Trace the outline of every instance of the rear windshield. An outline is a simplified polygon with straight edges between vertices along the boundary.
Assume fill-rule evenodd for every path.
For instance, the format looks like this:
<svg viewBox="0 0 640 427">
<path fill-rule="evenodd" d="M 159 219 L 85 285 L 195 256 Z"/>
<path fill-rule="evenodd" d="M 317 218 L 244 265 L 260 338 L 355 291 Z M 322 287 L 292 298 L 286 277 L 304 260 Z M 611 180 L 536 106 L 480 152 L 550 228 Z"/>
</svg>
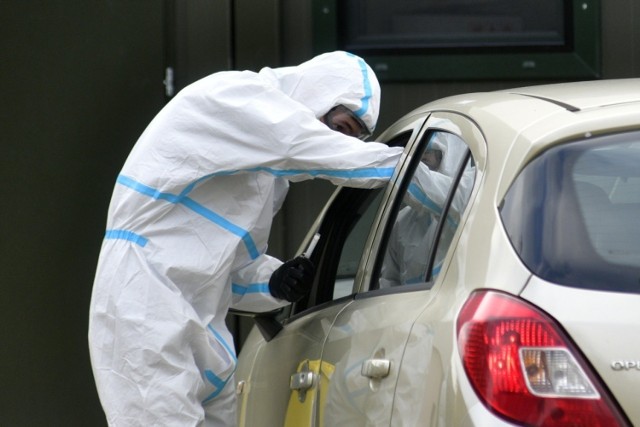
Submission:
<svg viewBox="0 0 640 427">
<path fill-rule="evenodd" d="M 512 244 L 527 267 L 539 277 L 558 284 L 581 288 L 640 293 L 640 131 L 594 138 L 565 144 L 550 149 L 526 166 L 509 190 L 501 206 L 501 217 Z"/>
</svg>

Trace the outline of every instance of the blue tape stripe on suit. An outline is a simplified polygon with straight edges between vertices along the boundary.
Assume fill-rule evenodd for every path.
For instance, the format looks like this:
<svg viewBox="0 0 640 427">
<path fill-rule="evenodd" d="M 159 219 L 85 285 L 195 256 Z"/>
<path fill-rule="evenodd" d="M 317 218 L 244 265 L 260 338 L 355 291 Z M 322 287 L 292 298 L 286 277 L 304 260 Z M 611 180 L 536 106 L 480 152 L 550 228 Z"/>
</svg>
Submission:
<svg viewBox="0 0 640 427">
<path fill-rule="evenodd" d="M 117 229 L 110 229 L 105 231 L 105 239 L 118 239 L 130 241 L 143 247 L 148 243 L 148 239 L 142 236 L 130 231 Z"/>
<path fill-rule="evenodd" d="M 262 283 L 246 285 L 241 285 L 233 283 L 232 286 L 232 293 L 239 295 L 243 295 L 253 293 L 269 293 L 269 288 L 267 283 Z"/>
<path fill-rule="evenodd" d="M 253 240 L 248 231 L 236 225 L 190 198 L 182 195 L 178 196 L 170 193 L 163 193 L 153 188 L 140 183 L 124 175 L 119 175 L 116 182 L 142 194 L 157 200 L 163 200 L 175 204 L 181 204 L 196 213 L 206 218 L 210 221 L 232 233 L 240 237 L 247 249 L 252 259 L 256 259 L 260 254 Z"/>
</svg>

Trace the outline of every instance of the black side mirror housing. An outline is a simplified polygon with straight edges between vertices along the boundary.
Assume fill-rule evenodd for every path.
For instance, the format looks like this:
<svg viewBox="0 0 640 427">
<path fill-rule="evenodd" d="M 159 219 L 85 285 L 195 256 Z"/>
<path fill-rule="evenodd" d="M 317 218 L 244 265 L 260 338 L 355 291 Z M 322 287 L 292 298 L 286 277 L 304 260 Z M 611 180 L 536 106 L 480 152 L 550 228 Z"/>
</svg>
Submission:
<svg viewBox="0 0 640 427">
<path fill-rule="evenodd" d="M 267 342 L 272 340 L 283 328 L 282 324 L 278 321 L 277 317 L 283 310 L 282 308 L 276 310 L 262 313 L 250 312 L 232 309 L 229 309 L 229 314 L 240 316 L 253 318 L 262 335 Z"/>
</svg>

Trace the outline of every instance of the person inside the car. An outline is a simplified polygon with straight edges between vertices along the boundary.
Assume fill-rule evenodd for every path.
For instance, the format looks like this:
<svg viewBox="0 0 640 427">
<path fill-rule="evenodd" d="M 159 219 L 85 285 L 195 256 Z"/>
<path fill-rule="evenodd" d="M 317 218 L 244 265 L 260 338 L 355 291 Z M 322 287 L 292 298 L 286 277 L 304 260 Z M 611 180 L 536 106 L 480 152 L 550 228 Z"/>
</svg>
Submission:
<svg viewBox="0 0 640 427">
<path fill-rule="evenodd" d="M 436 132 L 432 135 L 403 200 L 405 205 L 400 211 L 394 224 L 381 270 L 380 288 L 410 284 L 425 283 L 430 252 L 445 201 L 467 148 L 463 141 L 456 135 L 444 132 Z M 474 169 L 468 166 L 464 173 L 453 200 L 441 239 L 450 239 L 455 231 L 460 214 L 466 203 L 473 184 Z M 446 246 L 440 243 L 432 273 L 434 277 L 438 275 Z"/>
<path fill-rule="evenodd" d="M 369 188 L 383 185 L 390 177 L 403 149 L 359 140 L 374 130 L 379 114 L 380 87 L 372 69 L 359 57 L 340 51 L 320 55 L 297 66 L 247 71 L 234 71 L 215 73 L 186 87 L 159 112 L 137 141 L 118 176 L 108 213 L 107 228 L 99 259 L 90 306 L 89 344 L 92 366 L 100 399 L 110 426 L 230 426 L 236 424 L 234 378 L 236 358 L 232 336 L 224 321 L 230 307 L 251 311 L 273 310 L 306 295 L 314 267 L 301 256 L 285 263 L 266 254 L 272 219 L 286 195 L 289 183 L 318 177 L 342 185 Z"/>
</svg>

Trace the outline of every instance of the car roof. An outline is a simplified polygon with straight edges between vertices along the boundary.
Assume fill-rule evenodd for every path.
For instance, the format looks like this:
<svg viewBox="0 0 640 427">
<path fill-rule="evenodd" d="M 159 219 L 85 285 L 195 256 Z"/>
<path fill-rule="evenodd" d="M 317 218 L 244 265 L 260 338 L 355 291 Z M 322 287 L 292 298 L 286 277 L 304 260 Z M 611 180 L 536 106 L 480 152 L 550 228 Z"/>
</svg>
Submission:
<svg viewBox="0 0 640 427">
<path fill-rule="evenodd" d="M 640 103 L 640 77 L 630 79 L 614 79 L 561 83 L 531 86 L 487 92 L 477 92 L 451 96 L 427 103 L 407 115 L 411 116 L 437 110 L 446 110 L 457 111 L 474 118 L 479 108 L 488 112 L 493 111 L 501 111 L 494 106 L 510 104 L 505 111 L 512 112 L 505 117 L 512 117 L 527 113 L 535 112 L 545 104 L 549 107 L 559 110 L 574 112 L 619 105 Z M 529 115 L 529 122 L 537 121 L 541 114 Z M 521 102 L 535 99 L 540 100 L 537 106 L 535 102 Z"/>
<path fill-rule="evenodd" d="M 506 89 L 489 92 L 476 92 L 446 97 L 419 107 L 413 113 L 417 113 L 431 110 L 436 106 L 441 106 L 449 104 L 466 105 L 476 102 L 494 103 L 505 102 L 523 97 L 536 98 L 570 111 L 577 111 L 623 104 L 640 102 L 640 78 L 627 79 L 592 80 L 588 81 L 549 84 Z"/>
<path fill-rule="evenodd" d="M 533 86 L 502 91 L 504 92 L 533 97 L 548 101 L 567 108 L 576 111 L 640 101 L 640 79 L 620 79 L 616 80 L 601 80 Z"/>
<path fill-rule="evenodd" d="M 493 165 L 491 174 L 497 174 L 499 181 L 496 197 L 500 199 L 523 166 L 543 151 L 556 144 L 598 135 L 640 129 L 640 79 L 616 79 L 552 84 L 456 95 L 428 103 L 408 114 L 406 119 L 438 112 L 453 113 L 466 116 L 477 125 L 487 142 L 488 163 Z"/>
</svg>

